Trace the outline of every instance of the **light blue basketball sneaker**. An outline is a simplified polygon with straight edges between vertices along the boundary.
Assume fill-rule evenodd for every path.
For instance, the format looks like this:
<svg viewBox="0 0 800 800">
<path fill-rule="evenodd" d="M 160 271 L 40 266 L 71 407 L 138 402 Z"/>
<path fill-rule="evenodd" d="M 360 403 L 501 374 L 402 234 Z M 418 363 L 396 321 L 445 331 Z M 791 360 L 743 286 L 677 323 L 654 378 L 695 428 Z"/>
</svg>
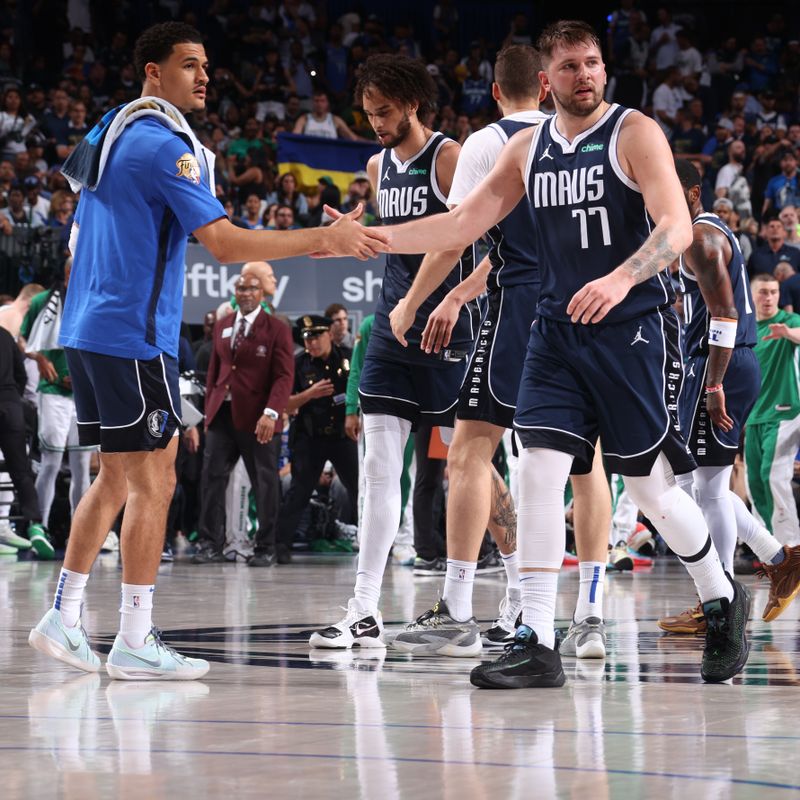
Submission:
<svg viewBox="0 0 800 800">
<path fill-rule="evenodd" d="M 192 680 L 202 678 L 208 671 L 211 665 L 205 660 L 187 657 L 182 655 L 161 641 L 159 629 L 153 627 L 146 638 L 143 647 L 135 649 L 128 647 L 121 635 L 117 635 L 107 659 L 106 670 L 111 678 L 122 680 Z"/>
<path fill-rule="evenodd" d="M 80 621 L 75 628 L 65 627 L 60 610 L 51 607 L 34 629 L 30 632 L 28 642 L 36 650 L 86 672 L 98 672 L 101 664 L 99 657 L 92 651 L 87 634 Z"/>
</svg>

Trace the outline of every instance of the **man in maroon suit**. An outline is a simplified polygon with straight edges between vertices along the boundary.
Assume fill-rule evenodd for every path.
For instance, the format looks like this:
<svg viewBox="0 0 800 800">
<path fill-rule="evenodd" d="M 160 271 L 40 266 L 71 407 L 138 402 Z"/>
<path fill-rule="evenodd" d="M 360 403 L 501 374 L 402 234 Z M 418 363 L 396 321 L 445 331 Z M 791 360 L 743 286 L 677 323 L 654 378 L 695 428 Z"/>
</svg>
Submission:
<svg viewBox="0 0 800 800">
<path fill-rule="evenodd" d="M 225 542 L 225 495 L 229 476 L 239 457 L 243 458 L 255 495 L 258 523 L 252 566 L 271 566 L 275 557 L 275 524 L 280 501 L 278 467 L 281 421 L 293 384 L 294 376 L 293 342 L 289 326 L 262 310 L 263 289 L 258 278 L 251 274 L 239 278 L 235 287 L 238 312 L 217 322 L 213 332 L 213 347 L 208 370 L 205 408 L 207 434 L 203 468 L 200 525 L 200 550 L 192 557 L 195 563 L 224 562 L 223 549 Z"/>
</svg>

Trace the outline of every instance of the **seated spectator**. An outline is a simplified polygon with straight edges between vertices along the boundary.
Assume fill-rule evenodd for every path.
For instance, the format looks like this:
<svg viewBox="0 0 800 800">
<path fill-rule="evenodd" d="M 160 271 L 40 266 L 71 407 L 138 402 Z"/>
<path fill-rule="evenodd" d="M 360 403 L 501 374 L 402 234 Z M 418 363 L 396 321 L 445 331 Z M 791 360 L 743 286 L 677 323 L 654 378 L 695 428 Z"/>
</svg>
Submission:
<svg viewBox="0 0 800 800">
<path fill-rule="evenodd" d="M 25 211 L 35 211 L 45 221 L 50 214 L 50 201 L 47 197 L 42 197 L 42 183 L 34 174 L 24 179 L 23 184 L 25 191 Z"/>
<path fill-rule="evenodd" d="M 798 179 L 797 156 L 794 150 L 786 148 L 781 155 L 780 160 L 781 173 L 769 180 L 765 192 L 762 217 L 771 207 L 779 211 L 786 205 L 792 205 L 797 206 L 800 202 L 800 183 Z"/>
<path fill-rule="evenodd" d="M 49 153 L 48 160 L 52 157 L 53 162 L 57 161 L 56 148 L 60 146 L 67 146 L 69 142 L 69 124 L 70 120 L 69 111 L 69 96 L 64 89 L 57 89 L 53 92 L 50 109 L 43 115 L 41 129 L 47 138 L 47 149 Z"/>
<path fill-rule="evenodd" d="M 309 211 L 307 199 L 298 189 L 297 181 L 293 173 L 285 173 L 279 177 L 274 198 L 270 197 L 266 199 L 268 203 L 276 202 L 282 205 L 288 205 L 293 209 L 295 217 L 295 221 L 302 225 L 307 220 L 307 216 Z"/>
<path fill-rule="evenodd" d="M 372 225 L 376 224 L 378 215 L 378 210 L 374 201 L 372 189 L 367 172 L 363 170 L 356 173 L 348 189 L 348 193 L 341 204 L 340 210 L 347 214 L 354 209 L 359 203 L 363 204 L 365 208 L 364 215 L 361 220 L 364 225 Z"/>
<path fill-rule="evenodd" d="M 307 222 L 307 226 L 312 227 L 319 227 L 322 223 L 322 219 L 324 207 L 326 205 L 338 210 L 341 202 L 341 192 L 329 176 L 323 176 L 318 180 L 319 191 L 314 200 L 313 204 L 309 202 L 310 210 Z"/>
<path fill-rule="evenodd" d="M 800 309 L 800 277 L 789 262 L 781 260 L 775 268 L 774 275 L 780 285 L 779 308 L 792 314 L 795 308 Z"/>
<path fill-rule="evenodd" d="M 58 230 L 61 243 L 62 252 L 67 252 L 68 248 L 68 243 L 74 218 L 75 200 L 74 195 L 67 191 L 57 191 L 52 194 L 50 212 L 47 222 L 48 226 Z"/>
<path fill-rule="evenodd" d="M 257 99 L 256 110 L 256 115 L 258 119 L 264 120 L 267 114 L 273 114 L 279 119 L 283 119 L 285 112 L 285 101 L 287 96 L 295 91 L 295 84 L 288 72 L 280 61 L 280 55 L 277 47 L 272 46 L 267 48 L 264 55 L 264 63 L 259 80 L 254 89 L 254 94 Z"/>
<path fill-rule="evenodd" d="M 713 202 L 712 210 L 732 231 L 736 237 L 741 249 L 744 262 L 747 263 L 753 251 L 752 243 L 748 235 L 742 232 L 740 221 L 734 209 L 732 201 L 728 198 L 724 197 L 719 197 Z"/>
<path fill-rule="evenodd" d="M 773 127 L 778 135 L 781 136 L 787 132 L 787 126 L 786 117 L 776 110 L 776 94 L 771 90 L 765 90 L 759 94 L 759 101 L 761 105 L 761 110 L 757 113 L 755 118 L 756 124 L 759 129 L 765 125 L 769 125 Z"/>
<path fill-rule="evenodd" d="M 31 229 L 43 227 L 47 224 L 47 220 L 41 217 L 37 211 L 26 211 L 24 203 L 25 197 L 23 190 L 20 186 L 15 186 L 8 192 L 8 206 L 0 211 L 0 229 L 4 235 L 11 236 L 14 229 L 26 228 Z"/>
<path fill-rule="evenodd" d="M 776 268 L 781 261 L 789 262 L 794 271 L 800 270 L 800 249 L 785 244 L 786 232 L 783 223 L 775 213 L 765 224 L 765 243 L 755 249 L 748 263 L 748 270 L 751 276 L 764 273 L 774 274 Z"/>
<path fill-rule="evenodd" d="M 800 248 L 800 220 L 798 217 L 797 207 L 794 205 L 786 205 L 780 210 L 779 217 L 786 232 L 785 245 Z M 796 307 L 800 310 L 800 306 Z"/>
<path fill-rule="evenodd" d="M 268 229 L 273 230 L 293 230 L 301 227 L 295 224 L 294 212 L 291 206 L 287 205 L 278 205 L 275 214 L 275 222 L 273 226 L 269 226 Z"/>
<path fill-rule="evenodd" d="M 237 156 L 233 172 L 229 174 L 228 178 L 231 185 L 236 188 L 239 197 L 247 198 L 250 194 L 255 194 L 262 200 L 268 192 L 265 183 L 267 179 L 267 173 L 272 171 L 265 161 L 263 150 L 253 148 L 247 151 L 245 157 Z"/>
<path fill-rule="evenodd" d="M 261 216 L 261 206 L 262 202 L 259 196 L 254 193 L 250 193 L 247 197 L 244 204 L 241 219 L 243 226 L 253 230 L 263 230 L 264 227 Z"/>
<path fill-rule="evenodd" d="M 77 145 L 88 133 L 91 127 L 87 123 L 87 108 L 84 102 L 78 101 L 73 101 L 70 106 L 69 113 L 69 119 L 65 144 L 60 144 L 56 146 L 56 152 L 59 160 L 64 161 Z"/>
<path fill-rule="evenodd" d="M 296 134 L 332 139 L 342 138 L 354 141 L 361 139 L 347 125 L 340 117 L 331 113 L 329 100 L 327 94 L 323 91 L 315 91 L 312 98 L 312 113 L 302 115 L 297 119 L 293 131 Z"/>
<path fill-rule="evenodd" d="M 238 157 L 244 158 L 251 150 L 263 148 L 264 144 L 261 134 L 261 125 L 255 117 L 248 117 L 244 125 L 242 133 L 240 137 L 234 138 L 228 147 L 226 154 L 229 164 L 229 170 L 233 172 L 233 167 Z"/>
<path fill-rule="evenodd" d="M 753 213 L 750 198 L 750 187 L 743 173 L 746 154 L 746 147 L 742 141 L 734 140 L 727 146 L 728 162 L 722 166 L 717 174 L 715 189 L 715 196 L 729 199 L 737 213 L 741 216 L 749 216 Z"/>
<path fill-rule="evenodd" d="M 681 74 L 679 69 L 674 66 L 667 70 L 661 84 L 658 85 L 653 94 L 653 116 L 668 138 L 677 124 L 677 116 L 683 102 L 683 97 L 681 89 Z"/>
<path fill-rule="evenodd" d="M 0 157 L 12 159 L 19 153 L 26 152 L 26 138 L 36 126 L 36 119 L 23 109 L 20 90 L 13 85 L 5 90 L 2 101 L 2 111 L 0 111 Z"/>
<path fill-rule="evenodd" d="M 480 64 L 476 58 L 470 58 L 467 62 L 468 75 L 462 83 L 460 108 L 461 112 L 470 116 L 488 111 L 493 103 L 491 88 L 491 83 L 480 74 Z"/>
<path fill-rule="evenodd" d="M 687 154 L 700 154 L 707 139 L 701 126 L 697 125 L 687 105 L 678 110 L 676 115 L 677 123 L 671 134 L 670 141 L 673 151 L 676 155 Z"/>
</svg>

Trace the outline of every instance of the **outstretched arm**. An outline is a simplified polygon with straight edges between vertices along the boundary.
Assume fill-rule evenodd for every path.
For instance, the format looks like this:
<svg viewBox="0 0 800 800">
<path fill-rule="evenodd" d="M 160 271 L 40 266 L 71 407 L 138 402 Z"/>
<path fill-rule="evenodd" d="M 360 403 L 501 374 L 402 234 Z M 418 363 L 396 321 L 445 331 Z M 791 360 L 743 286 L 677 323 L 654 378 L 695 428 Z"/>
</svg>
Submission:
<svg viewBox="0 0 800 800">
<path fill-rule="evenodd" d="M 352 256 L 364 260 L 386 250 L 385 242 L 387 238 L 382 229 L 364 227 L 357 222 L 364 210 L 360 203 L 352 212 L 344 215 L 329 227 L 284 231 L 255 231 L 239 228 L 224 217 L 201 227 L 193 232 L 196 238 L 222 263 L 278 259 L 322 252 L 330 256 Z"/>
<path fill-rule="evenodd" d="M 709 336 L 709 355 L 706 380 L 706 386 L 712 388 L 706 395 L 706 406 L 714 424 L 726 432 L 733 428 L 733 420 L 727 415 L 724 392 L 721 387 L 735 344 L 735 331 L 738 315 L 727 265 L 732 255 L 731 248 L 727 238 L 719 229 L 711 225 L 698 224 L 693 227 L 693 241 L 684 254 L 685 267 L 696 277 L 700 290 L 712 319 L 712 332 Z M 715 337 L 713 331 L 723 331 L 726 335 Z"/>
<path fill-rule="evenodd" d="M 647 280 L 667 268 L 692 242 L 692 229 L 690 215 L 674 166 L 673 156 L 666 139 L 655 121 L 639 113 L 633 113 L 622 125 L 617 150 L 621 167 L 638 185 L 642 192 L 646 207 L 656 226 L 639 249 L 610 274 L 589 283 L 575 294 L 567 308 L 573 322 L 586 324 L 600 322 L 626 296 L 632 287 Z"/>
</svg>

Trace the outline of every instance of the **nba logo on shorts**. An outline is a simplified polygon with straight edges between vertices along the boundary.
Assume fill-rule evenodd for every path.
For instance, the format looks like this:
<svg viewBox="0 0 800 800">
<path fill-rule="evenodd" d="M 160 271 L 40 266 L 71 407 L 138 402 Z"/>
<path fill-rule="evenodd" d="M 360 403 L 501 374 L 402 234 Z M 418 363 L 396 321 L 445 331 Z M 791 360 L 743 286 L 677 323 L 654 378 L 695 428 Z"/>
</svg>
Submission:
<svg viewBox="0 0 800 800">
<path fill-rule="evenodd" d="M 138 595 L 133 595 L 132 600 L 132 604 L 134 608 L 139 608 L 140 606 L 140 596 Z"/>
</svg>

